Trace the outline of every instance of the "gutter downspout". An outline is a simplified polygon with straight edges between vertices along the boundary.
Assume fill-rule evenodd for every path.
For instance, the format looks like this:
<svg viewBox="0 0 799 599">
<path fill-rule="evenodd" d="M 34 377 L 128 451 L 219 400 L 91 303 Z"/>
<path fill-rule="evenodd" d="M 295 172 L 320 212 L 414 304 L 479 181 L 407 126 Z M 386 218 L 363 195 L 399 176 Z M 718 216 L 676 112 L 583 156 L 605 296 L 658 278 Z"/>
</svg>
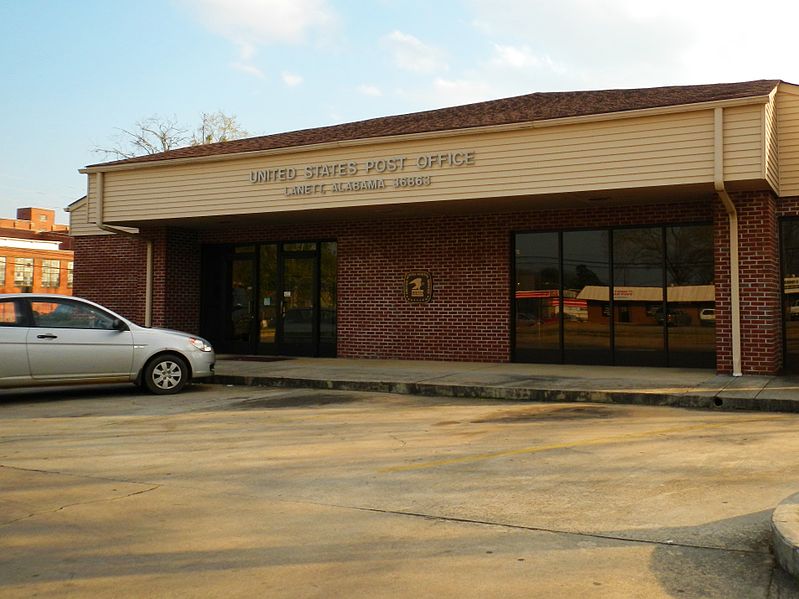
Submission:
<svg viewBox="0 0 799 599">
<path fill-rule="evenodd" d="M 101 229 L 110 233 L 123 235 L 141 240 L 140 235 L 115 226 L 109 225 L 103 223 L 104 213 L 104 172 L 96 172 L 96 191 L 97 204 L 96 217 L 96 226 Z M 151 239 L 146 239 L 146 261 L 145 284 L 145 306 L 144 327 L 152 327 L 152 307 L 153 285 L 153 243 Z"/>
<path fill-rule="evenodd" d="M 723 107 L 715 107 L 714 112 L 714 184 L 715 190 L 722 202 L 727 213 L 729 221 L 730 288 L 732 351 L 732 376 L 742 376 L 741 330 L 740 305 L 739 256 L 738 216 L 736 207 L 725 188 L 723 162 L 724 158 L 723 137 Z"/>
</svg>

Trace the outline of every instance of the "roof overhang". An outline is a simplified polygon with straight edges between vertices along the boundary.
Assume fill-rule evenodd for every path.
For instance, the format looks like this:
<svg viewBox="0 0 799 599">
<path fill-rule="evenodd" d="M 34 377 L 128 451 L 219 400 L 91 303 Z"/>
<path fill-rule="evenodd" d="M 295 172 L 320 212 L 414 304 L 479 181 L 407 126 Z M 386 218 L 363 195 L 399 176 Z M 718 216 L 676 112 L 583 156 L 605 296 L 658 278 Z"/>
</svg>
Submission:
<svg viewBox="0 0 799 599">
<path fill-rule="evenodd" d="M 553 127 L 595 122 L 610 121 L 707 110 L 730 107 L 769 103 L 776 87 L 768 94 L 721 100 L 615 112 L 496 125 L 374 137 L 296 146 L 291 146 L 262 150 L 138 162 L 123 164 L 93 165 L 78 170 L 83 174 L 135 170 L 147 168 L 160 168 L 179 165 L 228 161 L 244 158 L 256 158 L 265 156 L 286 155 L 324 150 L 430 139 L 453 138 L 458 136 Z"/>
</svg>

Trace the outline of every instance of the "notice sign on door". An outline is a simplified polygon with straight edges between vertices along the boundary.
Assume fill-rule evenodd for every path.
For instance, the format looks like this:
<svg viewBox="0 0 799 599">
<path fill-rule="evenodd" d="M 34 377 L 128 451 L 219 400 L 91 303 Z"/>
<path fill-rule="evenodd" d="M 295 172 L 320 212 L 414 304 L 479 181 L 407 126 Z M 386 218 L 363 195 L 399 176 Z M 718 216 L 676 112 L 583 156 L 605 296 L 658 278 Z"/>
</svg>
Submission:
<svg viewBox="0 0 799 599">
<path fill-rule="evenodd" d="M 407 301 L 414 303 L 422 303 L 431 301 L 433 290 L 433 283 L 431 273 L 427 271 L 414 271 L 405 275 L 404 286 L 404 296 Z"/>
</svg>

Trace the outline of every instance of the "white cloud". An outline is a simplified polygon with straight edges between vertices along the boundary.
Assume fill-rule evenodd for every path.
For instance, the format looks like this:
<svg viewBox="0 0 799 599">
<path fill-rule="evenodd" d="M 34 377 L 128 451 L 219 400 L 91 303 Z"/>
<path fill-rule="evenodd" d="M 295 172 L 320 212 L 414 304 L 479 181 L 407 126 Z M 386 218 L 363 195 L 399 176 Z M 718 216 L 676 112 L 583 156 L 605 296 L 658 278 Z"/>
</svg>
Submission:
<svg viewBox="0 0 799 599">
<path fill-rule="evenodd" d="M 399 31 L 395 31 L 381 38 L 383 45 L 389 49 L 397 67 L 404 70 L 420 73 L 433 73 L 448 69 L 444 51 L 424 43 L 412 35 L 403 33 Z"/>
<path fill-rule="evenodd" d="M 233 62 L 229 64 L 233 69 L 258 78 L 263 78 L 264 74 L 262 70 L 255 66 L 251 64 L 244 63 L 238 62 Z"/>
<path fill-rule="evenodd" d="M 637 0 L 573 0 L 522 2 L 515 0 L 467 0 L 472 28 L 481 37 L 501 48 L 514 48 L 521 53 L 495 52 L 492 61 L 507 66 L 523 63 L 533 68 L 532 57 L 551 62 L 550 69 L 543 63 L 534 82 L 537 91 L 608 87 L 641 87 L 651 85 L 706 83 L 780 77 L 787 79 L 799 77 L 799 64 L 796 60 L 794 25 L 799 19 L 799 3 L 782 0 L 760 0 L 756 3 L 715 0 L 672 0 L 668 3 Z"/>
<path fill-rule="evenodd" d="M 383 95 L 383 94 L 380 88 L 374 85 L 368 84 L 360 84 L 357 89 L 359 93 L 366 96 L 375 97 L 379 97 Z"/>
<path fill-rule="evenodd" d="M 327 0 L 182 0 L 183 6 L 192 13 L 210 30 L 229 39 L 238 45 L 252 47 L 275 43 L 299 44 L 306 41 L 312 35 L 322 38 L 326 37 L 335 27 L 337 19 L 333 11 L 328 5 Z"/>
<path fill-rule="evenodd" d="M 481 101 L 491 97 L 495 97 L 492 86 L 485 81 L 464 79 L 456 80 L 450 80 L 438 78 L 433 81 L 433 92 L 436 98 L 440 98 L 441 105 L 447 106 L 452 105 L 469 103 Z"/>
<path fill-rule="evenodd" d="M 284 71 L 281 75 L 281 77 L 285 85 L 289 87 L 295 87 L 301 84 L 304 80 L 302 76 Z"/>
<path fill-rule="evenodd" d="M 554 70 L 558 70 L 552 59 L 547 56 L 541 56 L 536 54 L 528 45 L 518 46 L 494 44 L 494 53 L 488 65 L 497 68 L 522 69 L 533 69 L 544 68 Z"/>
<path fill-rule="evenodd" d="M 245 43 L 243 42 L 238 44 L 239 48 L 239 55 L 242 61 L 249 61 L 253 59 L 256 53 L 256 47 L 249 43 Z"/>
<path fill-rule="evenodd" d="M 231 41 L 238 49 L 238 60 L 229 65 L 234 69 L 258 78 L 264 78 L 264 72 L 253 63 L 259 47 L 272 44 L 299 44 L 311 40 L 323 44 L 336 30 L 337 17 L 328 4 L 328 0 L 178 0 L 190 12 L 210 31 Z M 284 73 L 282 77 L 285 84 L 293 87 L 302 83 L 302 77 Z"/>
<path fill-rule="evenodd" d="M 419 109 L 424 109 L 446 107 L 471 103 L 501 97 L 502 92 L 485 80 L 477 78 L 449 79 L 435 78 L 428 86 L 411 90 L 407 89 L 397 90 L 396 94 L 403 98 L 406 103 L 414 105 Z"/>
</svg>

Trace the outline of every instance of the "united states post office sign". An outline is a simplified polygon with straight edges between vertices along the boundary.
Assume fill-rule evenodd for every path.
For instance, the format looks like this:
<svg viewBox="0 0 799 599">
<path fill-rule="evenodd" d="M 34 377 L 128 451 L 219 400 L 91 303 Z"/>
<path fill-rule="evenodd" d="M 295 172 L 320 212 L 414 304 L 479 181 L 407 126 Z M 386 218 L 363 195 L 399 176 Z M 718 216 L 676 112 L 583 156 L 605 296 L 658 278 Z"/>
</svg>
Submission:
<svg viewBox="0 0 799 599">
<path fill-rule="evenodd" d="M 364 192 L 391 189 L 407 191 L 436 184 L 434 173 L 444 169 L 455 169 L 473 167 L 476 162 L 476 152 L 470 149 L 455 149 L 409 156 L 401 155 L 384 158 L 356 159 L 345 159 L 330 163 L 303 164 L 296 166 L 280 166 L 251 170 L 249 176 L 251 184 L 278 184 L 286 197 L 315 196 L 342 193 Z"/>
<path fill-rule="evenodd" d="M 406 274 L 404 280 L 404 296 L 407 301 L 413 303 L 423 303 L 431 301 L 433 293 L 433 280 L 430 271 L 414 271 Z"/>
</svg>

